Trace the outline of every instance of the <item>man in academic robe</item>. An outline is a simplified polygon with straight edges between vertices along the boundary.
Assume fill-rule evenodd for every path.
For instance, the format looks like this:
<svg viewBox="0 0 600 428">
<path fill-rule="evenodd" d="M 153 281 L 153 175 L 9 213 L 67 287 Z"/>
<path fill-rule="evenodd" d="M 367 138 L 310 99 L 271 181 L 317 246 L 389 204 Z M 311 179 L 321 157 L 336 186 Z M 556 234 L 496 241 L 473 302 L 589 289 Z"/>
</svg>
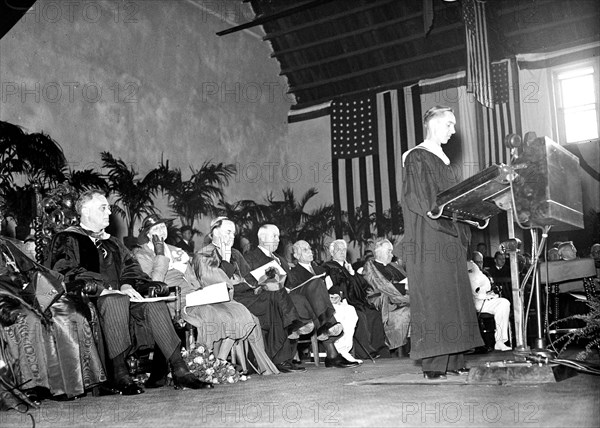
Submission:
<svg viewBox="0 0 600 428">
<path fill-rule="evenodd" d="M 296 293 L 303 295 L 309 302 L 318 320 L 318 340 L 322 341 L 325 346 L 327 354 L 325 361 L 325 367 L 345 368 L 357 366 L 358 362 L 346 360 L 336 349 L 335 342 L 343 332 L 343 327 L 335 317 L 336 310 L 329 296 L 328 290 L 333 284 L 325 269 L 313 262 L 313 253 L 310 245 L 302 239 L 293 244 L 293 253 L 298 262 L 296 266 L 290 270 L 288 286 L 291 294 Z"/>
<path fill-rule="evenodd" d="M 80 217 L 80 225 L 70 227 L 54 236 L 52 244 L 50 262 L 53 269 L 63 274 L 68 282 L 80 280 L 88 286 L 92 284 L 98 289 L 94 297 L 113 373 L 112 378 L 116 387 L 124 395 L 136 395 L 145 391 L 131 379 L 125 359 L 140 345 L 157 346 L 170 363 L 174 382 L 177 386 L 195 389 L 212 388 L 212 385 L 201 381 L 191 373 L 181 355 L 181 343 L 174 328 L 166 302 L 143 302 L 143 298 L 153 286 L 160 294 L 168 289 L 164 283 L 154 282 L 141 268 L 136 259 L 120 240 L 106 232 L 111 211 L 108 201 L 101 191 L 91 189 L 81 194 L 75 207 Z"/>
<path fill-rule="evenodd" d="M 300 322 L 297 328 L 289 334 L 284 345 L 286 349 L 286 355 L 291 357 L 275 364 L 281 372 L 286 373 L 293 371 L 305 371 L 306 369 L 301 363 L 292 358 L 296 351 L 296 340 L 301 335 L 308 334 L 314 329 L 314 325 L 313 321 L 314 315 L 311 308 L 305 298 L 298 294 L 288 294 L 296 309 Z M 255 270 L 268 263 L 273 262 L 277 263 L 285 272 L 287 276 L 290 270 L 286 260 L 275 252 L 279 244 L 279 229 L 274 224 L 265 224 L 258 229 L 258 246 L 247 252 L 244 256 L 251 270 Z M 247 276 L 247 280 L 251 283 L 257 284 L 256 280 L 251 274 Z M 264 290 L 263 293 L 271 293 L 274 291 Z M 289 279 L 286 277 L 285 282 Z"/>
<path fill-rule="evenodd" d="M 363 276 L 370 286 L 367 299 L 379 310 L 382 318 L 386 339 L 386 343 L 392 351 L 397 350 L 398 356 L 407 355 L 410 345 L 408 339 L 410 320 L 410 302 L 406 287 L 405 273 L 401 267 L 392 262 L 393 256 L 393 246 L 389 240 L 381 239 L 375 243 L 374 251 L 375 257 L 364 265 Z"/>
<path fill-rule="evenodd" d="M 405 230 L 402 246 L 402 254 L 406 267 L 410 290 L 411 326 L 411 358 L 421 360 L 424 378 L 431 380 L 444 379 L 447 374 L 454 375 L 468 374 L 469 370 L 464 367 L 464 352 L 484 344 L 479 331 L 476 312 L 473 305 L 466 266 L 467 250 L 471 236 L 469 226 L 462 223 L 442 218 L 435 219 L 438 194 L 461 182 L 460 169 L 452 166 L 443 149 L 455 132 L 456 118 L 451 108 L 436 105 L 426 112 L 423 120 L 426 131 L 426 140 L 402 155 L 402 206 Z"/>
</svg>

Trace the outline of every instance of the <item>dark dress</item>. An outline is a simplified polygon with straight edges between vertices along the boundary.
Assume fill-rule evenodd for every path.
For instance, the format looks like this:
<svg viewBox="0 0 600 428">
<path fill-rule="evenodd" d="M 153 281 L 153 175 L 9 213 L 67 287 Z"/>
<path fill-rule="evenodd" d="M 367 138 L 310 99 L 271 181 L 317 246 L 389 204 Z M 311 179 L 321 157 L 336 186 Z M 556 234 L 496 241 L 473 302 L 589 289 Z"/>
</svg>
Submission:
<svg viewBox="0 0 600 428">
<path fill-rule="evenodd" d="M 402 249 L 407 272 L 411 303 L 411 358 L 416 359 L 460 353 L 483 345 L 478 326 L 467 269 L 467 247 L 471 231 L 466 225 L 443 219 L 435 220 L 429 218 L 426 213 L 436 206 L 436 194 L 460 182 L 458 174 L 438 157 L 424 149 L 416 148 L 407 155 L 402 174 L 403 179 L 402 202 L 405 230 Z"/>
</svg>

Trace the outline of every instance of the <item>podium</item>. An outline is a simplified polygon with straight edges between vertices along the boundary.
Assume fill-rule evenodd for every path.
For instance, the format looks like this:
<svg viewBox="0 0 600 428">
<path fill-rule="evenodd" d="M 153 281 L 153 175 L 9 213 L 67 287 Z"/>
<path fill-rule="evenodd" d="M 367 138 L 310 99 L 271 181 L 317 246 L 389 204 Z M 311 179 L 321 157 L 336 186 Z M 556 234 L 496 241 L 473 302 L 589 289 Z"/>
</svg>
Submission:
<svg viewBox="0 0 600 428">
<path fill-rule="evenodd" d="M 537 307 L 537 333 L 536 348 L 545 348 L 540 315 L 541 301 L 537 265 L 548 231 L 552 228 L 559 230 L 567 230 L 583 228 L 582 196 L 578 158 L 547 137 L 529 139 L 520 155 L 517 148 L 511 149 L 514 160 L 513 165 L 492 165 L 455 186 L 437 195 L 437 206 L 428 215 L 435 219 L 443 217 L 465 222 L 481 229 L 487 227 L 490 218 L 498 214 L 503 210 L 507 212 L 509 239 L 515 239 L 515 219 L 520 227 L 532 230 L 533 286 Z M 516 251 L 510 251 L 511 278 L 516 339 L 517 349 L 525 349 L 525 339 L 523 309 L 523 287 L 519 283 L 518 265 Z M 542 240 L 538 249 L 537 240 L 537 229 L 542 229 Z"/>
</svg>

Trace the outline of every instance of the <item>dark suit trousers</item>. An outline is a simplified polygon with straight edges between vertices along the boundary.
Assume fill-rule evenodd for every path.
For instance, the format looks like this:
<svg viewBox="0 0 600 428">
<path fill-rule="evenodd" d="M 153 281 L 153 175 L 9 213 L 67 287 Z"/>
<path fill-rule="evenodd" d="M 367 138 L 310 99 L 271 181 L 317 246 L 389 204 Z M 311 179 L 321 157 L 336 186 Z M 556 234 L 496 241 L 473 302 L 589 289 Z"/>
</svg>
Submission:
<svg viewBox="0 0 600 428">
<path fill-rule="evenodd" d="M 464 353 L 460 353 L 456 354 L 446 354 L 422 359 L 422 371 L 433 371 L 444 372 L 444 373 L 448 370 L 456 370 L 465 367 L 464 357 Z"/>
<path fill-rule="evenodd" d="M 97 306 L 109 356 L 112 359 L 127 351 L 134 351 L 131 331 L 134 331 L 136 335 L 146 333 L 159 347 L 163 354 L 168 358 L 180 347 L 180 340 L 176 333 L 167 307 L 165 302 L 131 303 L 128 296 L 117 294 L 110 294 L 98 298 Z M 135 343 L 145 342 L 142 337 L 136 337 Z"/>
</svg>

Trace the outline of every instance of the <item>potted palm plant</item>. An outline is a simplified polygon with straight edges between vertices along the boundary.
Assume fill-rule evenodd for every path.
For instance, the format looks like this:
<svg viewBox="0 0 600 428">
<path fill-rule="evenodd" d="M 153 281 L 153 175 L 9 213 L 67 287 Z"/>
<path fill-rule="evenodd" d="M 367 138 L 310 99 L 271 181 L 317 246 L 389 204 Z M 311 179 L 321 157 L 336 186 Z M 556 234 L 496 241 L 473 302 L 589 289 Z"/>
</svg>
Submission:
<svg viewBox="0 0 600 428">
<path fill-rule="evenodd" d="M 223 199 L 224 193 L 223 189 L 235 172 L 235 165 L 231 164 L 204 162 L 201 167 L 197 169 L 190 167 L 192 174 L 189 180 L 183 182 L 180 170 L 175 174 L 165 189 L 170 201 L 170 206 L 173 211 L 180 216 L 182 224 L 191 226 L 196 218 L 200 218 L 205 215 L 211 215 L 215 214 L 217 210 L 215 206 L 216 201 Z"/>
<path fill-rule="evenodd" d="M 150 170 L 142 179 L 132 165 L 127 166 L 123 160 L 114 158 L 109 152 L 102 152 L 101 156 L 104 168 L 108 169 L 107 178 L 109 191 L 117 195 L 112 210 L 126 221 L 127 235 L 124 239 L 125 244 L 130 247 L 135 243 L 134 231 L 135 223 L 147 215 L 156 213 L 154 200 L 159 190 L 166 190 L 173 180 L 173 171 L 169 169 L 168 164 L 162 161 L 158 168 Z"/>
</svg>

